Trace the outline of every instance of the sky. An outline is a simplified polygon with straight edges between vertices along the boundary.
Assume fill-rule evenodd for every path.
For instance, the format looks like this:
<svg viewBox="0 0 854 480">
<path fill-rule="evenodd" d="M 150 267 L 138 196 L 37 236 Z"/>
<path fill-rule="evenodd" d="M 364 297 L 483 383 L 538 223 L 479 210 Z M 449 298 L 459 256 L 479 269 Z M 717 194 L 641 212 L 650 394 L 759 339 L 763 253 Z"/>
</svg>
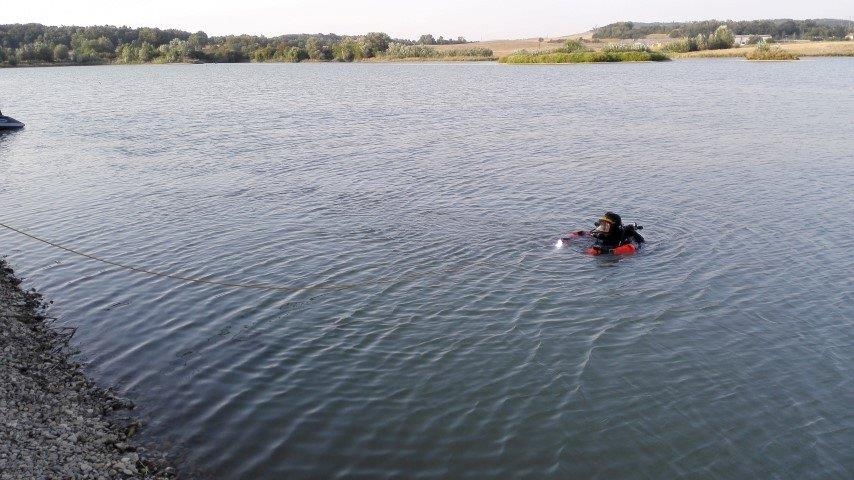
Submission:
<svg viewBox="0 0 854 480">
<path fill-rule="evenodd" d="M 663 21 L 717 19 L 739 20 L 769 18 L 839 18 L 854 20 L 854 0 L 717 0 L 700 2 L 688 0 L 618 0 L 614 1 L 540 0 L 424 0 L 416 2 L 385 0 L 242 0 L 238 2 L 214 0 L 153 0 L 143 1 L 99 0 L 64 2 L 37 0 L 11 1 L 4 1 L 0 13 L 0 24 L 34 22 L 49 25 L 87 25 L 102 24 L 175 28 L 190 31 L 204 30 L 210 35 L 249 33 L 271 36 L 288 33 L 319 33 L 360 34 L 379 30 L 397 38 L 415 38 L 426 33 L 448 37 L 464 36 L 469 40 L 508 39 L 557 36 L 583 32 L 616 21 Z"/>
</svg>

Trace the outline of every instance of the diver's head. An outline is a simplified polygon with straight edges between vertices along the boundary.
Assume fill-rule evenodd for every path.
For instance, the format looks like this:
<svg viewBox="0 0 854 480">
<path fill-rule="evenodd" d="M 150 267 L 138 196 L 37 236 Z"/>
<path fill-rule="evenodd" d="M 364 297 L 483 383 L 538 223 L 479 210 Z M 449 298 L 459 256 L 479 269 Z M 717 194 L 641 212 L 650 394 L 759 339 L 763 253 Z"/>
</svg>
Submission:
<svg viewBox="0 0 854 480">
<path fill-rule="evenodd" d="M 604 214 L 598 221 L 593 224 L 597 227 L 592 232 L 594 236 L 601 237 L 606 237 L 615 234 L 622 225 L 620 216 L 610 211 Z"/>
</svg>

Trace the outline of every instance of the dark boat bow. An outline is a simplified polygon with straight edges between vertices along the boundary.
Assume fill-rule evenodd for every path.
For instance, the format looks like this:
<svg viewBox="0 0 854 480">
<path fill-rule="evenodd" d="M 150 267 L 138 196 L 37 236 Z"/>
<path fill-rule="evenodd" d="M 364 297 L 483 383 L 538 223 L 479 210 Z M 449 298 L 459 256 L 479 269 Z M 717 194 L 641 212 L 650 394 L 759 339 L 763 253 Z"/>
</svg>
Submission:
<svg viewBox="0 0 854 480">
<path fill-rule="evenodd" d="M 11 117 L 5 116 L 0 116 L 0 130 L 19 129 L 24 127 L 23 123 L 18 121 Z"/>
</svg>

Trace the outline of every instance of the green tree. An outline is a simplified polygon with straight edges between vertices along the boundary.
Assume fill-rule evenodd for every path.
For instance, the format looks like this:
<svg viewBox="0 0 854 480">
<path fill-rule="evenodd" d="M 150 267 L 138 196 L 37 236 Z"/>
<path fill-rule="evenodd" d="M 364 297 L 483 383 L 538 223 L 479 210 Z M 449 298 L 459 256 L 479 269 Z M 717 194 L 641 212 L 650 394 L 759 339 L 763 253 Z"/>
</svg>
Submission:
<svg viewBox="0 0 854 480">
<path fill-rule="evenodd" d="M 365 57 L 370 58 L 375 56 L 387 50 L 391 39 L 387 34 L 378 32 L 370 32 L 362 38 L 363 48 L 363 53 Z"/>
<path fill-rule="evenodd" d="M 53 49 L 51 45 L 37 40 L 36 42 L 24 44 L 17 51 L 17 56 L 20 61 L 25 62 L 51 62 L 53 59 Z"/>
<path fill-rule="evenodd" d="M 722 49 L 731 48 L 734 44 L 734 37 L 731 31 L 724 25 L 718 27 L 708 40 L 708 49 Z"/>
<path fill-rule="evenodd" d="M 101 36 L 93 41 L 89 41 L 89 44 L 92 49 L 99 54 L 104 54 L 108 56 L 114 53 L 116 47 L 112 41 L 108 38 L 104 36 Z"/>
<path fill-rule="evenodd" d="M 334 52 L 332 47 L 328 45 L 322 45 L 320 48 L 320 60 L 329 61 L 334 59 Z"/>
<path fill-rule="evenodd" d="M 348 37 L 333 46 L 334 58 L 339 61 L 350 62 L 363 59 L 364 53 L 364 45 L 355 39 Z"/>
<path fill-rule="evenodd" d="M 156 30 L 151 28 L 140 28 L 138 34 L 138 41 L 141 43 L 149 43 L 153 45 L 158 44 L 158 36 Z"/>
<path fill-rule="evenodd" d="M 174 52 L 174 55 L 178 57 L 179 61 L 186 61 L 189 57 L 191 49 L 190 45 L 188 40 L 184 40 L 177 38 L 173 38 L 169 44 L 169 48 L 171 52 Z"/>
<path fill-rule="evenodd" d="M 296 63 L 309 58 L 308 53 L 304 48 L 296 46 L 292 47 L 288 47 L 284 44 L 280 44 L 272 58 L 278 62 L 291 62 Z"/>
<path fill-rule="evenodd" d="M 116 60 L 118 63 L 129 64 L 135 63 L 139 62 L 139 50 L 131 44 L 122 44 L 117 50 L 117 56 Z"/>
<path fill-rule="evenodd" d="M 573 39 L 566 39 L 565 46 L 562 50 L 568 53 L 588 51 L 588 49 L 581 40 Z"/>
<path fill-rule="evenodd" d="M 271 46 L 265 46 L 267 47 L 262 47 L 255 50 L 250 54 L 250 60 L 253 62 L 263 63 L 274 59 L 279 51 Z"/>
<path fill-rule="evenodd" d="M 144 63 L 152 61 L 157 55 L 157 51 L 152 44 L 143 41 L 139 48 L 136 56 L 139 61 Z"/>
<path fill-rule="evenodd" d="M 57 44 L 54 48 L 52 53 L 53 61 L 61 63 L 67 61 L 69 53 L 69 49 L 66 45 L 62 44 Z"/>
<path fill-rule="evenodd" d="M 299 62 L 305 60 L 309 58 L 308 53 L 306 49 L 301 47 L 291 47 L 291 53 L 293 60 L 291 61 Z"/>
<path fill-rule="evenodd" d="M 316 37 L 312 36 L 307 39 L 306 44 L 306 50 L 309 58 L 313 60 L 317 60 L 321 59 L 321 52 Z"/>
<path fill-rule="evenodd" d="M 200 51 L 208 44 L 209 38 L 204 31 L 199 31 L 190 35 L 187 40 L 189 45 L 193 50 Z"/>
<path fill-rule="evenodd" d="M 441 56 L 439 52 L 436 49 L 429 46 L 419 44 L 411 45 L 407 45 L 392 42 L 384 54 L 385 57 L 401 59 L 410 58 L 432 58 Z"/>
</svg>

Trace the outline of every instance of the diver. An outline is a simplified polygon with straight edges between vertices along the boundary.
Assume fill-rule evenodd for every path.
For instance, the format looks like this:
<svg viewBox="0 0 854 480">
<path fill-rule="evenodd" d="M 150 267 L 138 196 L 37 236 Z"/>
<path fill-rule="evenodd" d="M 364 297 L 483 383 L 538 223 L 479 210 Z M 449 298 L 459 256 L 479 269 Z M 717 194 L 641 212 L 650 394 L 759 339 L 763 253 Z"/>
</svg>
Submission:
<svg viewBox="0 0 854 480">
<path fill-rule="evenodd" d="M 589 235 L 595 239 L 595 244 L 590 248 L 598 254 L 607 253 L 613 253 L 616 248 L 633 243 L 640 244 L 644 243 L 644 239 L 638 232 L 642 227 L 635 224 L 631 225 L 623 225 L 620 216 L 613 212 L 608 211 L 594 224 L 596 228 L 589 232 Z"/>
</svg>

